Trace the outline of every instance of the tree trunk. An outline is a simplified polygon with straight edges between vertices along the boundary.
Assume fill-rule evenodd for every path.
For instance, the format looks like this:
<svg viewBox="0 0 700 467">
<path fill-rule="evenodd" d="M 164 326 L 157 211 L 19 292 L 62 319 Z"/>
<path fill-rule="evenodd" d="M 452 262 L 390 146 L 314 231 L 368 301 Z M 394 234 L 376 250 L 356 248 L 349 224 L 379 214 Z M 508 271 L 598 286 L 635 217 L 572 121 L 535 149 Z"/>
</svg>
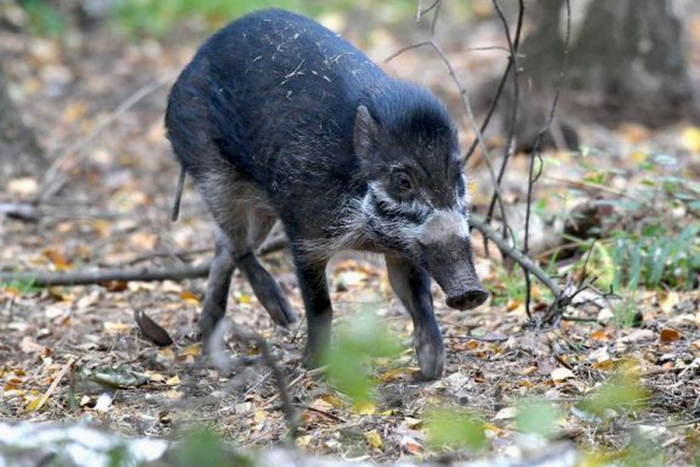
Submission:
<svg viewBox="0 0 700 467">
<path fill-rule="evenodd" d="M 676 0 L 590 0 L 578 33 L 570 45 L 570 58 L 567 82 L 567 100 L 592 118 L 613 124 L 626 119 L 652 126 L 660 126 L 694 116 L 693 93 L 684 58 L 683 24 L 679 15 L 681 4 Z M 562 12 L 563 0 L 538 0 L 533 6 L 536 22 L 534 31 L 524 41 L 522 49 L 525 56 L 521 61 L 524 82 L 532 83 L 533 92 L 551 90 L 558 77 L 561 68 L 565 25 Z"/>
<path fill-rule="evenodd" d="M 17 109 L 11 100 L 7 90 L 7 86 L 4 73 L 0 67 L 0 192 L 4 190 L 9 180 L 22 176 L 39 176 L 47 165 L 43 153 L 38 145 L 34 134 L 28 127 L 23 124 Z"/>
</svg>

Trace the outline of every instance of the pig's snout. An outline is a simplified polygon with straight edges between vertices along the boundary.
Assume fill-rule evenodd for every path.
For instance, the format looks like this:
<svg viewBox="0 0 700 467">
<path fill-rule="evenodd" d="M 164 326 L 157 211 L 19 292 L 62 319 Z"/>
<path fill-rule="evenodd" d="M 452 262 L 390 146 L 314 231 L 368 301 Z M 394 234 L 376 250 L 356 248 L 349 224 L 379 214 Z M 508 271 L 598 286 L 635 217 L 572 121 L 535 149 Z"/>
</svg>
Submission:
<svg viewBox="0 0 700 467">
<path fill-rule="evenodd" d="M 446 303 L 449 307 L 460 310 L 466 310 L 476 308 L 487 300 L 489 294 L 481 285 L 475 270 L 466 221 L 462 216 L 450 213 L 436 216 L 425 225 L 424 235 L 419 244 L 423 258 L 423 263 L 432 277 L 437 281 L 447 296 Z"/>
<path fill-rule="evenodd" d="M 468 290 L 463 293 L 456 295 L 448 296 L 446 300 L 447 306 L 459 310 L 467 310 L 475 308 L 484 303 L 490 294 L 485 290 L 480 288 L 478 289 Z"/>
</svg>

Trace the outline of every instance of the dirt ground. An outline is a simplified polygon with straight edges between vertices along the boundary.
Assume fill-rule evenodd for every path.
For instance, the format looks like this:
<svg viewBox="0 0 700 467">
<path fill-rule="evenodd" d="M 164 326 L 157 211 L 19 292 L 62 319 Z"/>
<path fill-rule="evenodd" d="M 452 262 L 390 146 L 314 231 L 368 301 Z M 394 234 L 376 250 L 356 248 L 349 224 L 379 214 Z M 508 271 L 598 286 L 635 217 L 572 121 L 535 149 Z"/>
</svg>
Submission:
<svg viewBox="0 0 700 467">
<path fill-rule="evenodd" d="M 383 462 L 403 456 L 431 457 L 437 453 L 428 443 L 424 417 L 431 407 L 445 405 L 475 412 L 487 423 L 488 449 L 503 453 L 517 441 L 513 409 L 522 398 L 545 398 L 561 409 L 556 421 L 560 437 L 574 439 L 582 448 L 617 451 L 641 433 L 663 448 L 671 462 L 690 463 L 700 444 L 698 364 L 700 345 L 700 292 L 640 291 L 636 301 L 642 323 L 635 327 L 617 326 L 603 315 L 607 306 L 598 300 L 570 308 L 566 314 L 575 317 L 552 329 L 529 329 L 522 301 L 509 298 L 499 260 L 477 257 L 478 272 L 495 297 L 477 310 L 460 312 L 446 308 L 441 292 L 435 288 L 436 312 L 445 336 L 447 356 L 444 378 L 434 382 L 420 382 L 410 341 L 411 323 L 392 293 L 380 260 L 363 255 L 343 255 L 328 267 L 337 322 L 370 307 L 406 342 L 406 350 L 397 361 L 380 362 L 376 370 L 377 405 L 358 407 L 300 362 L 306 332 L 303 319 L 289 330 L 276 329 L 239 273 L 234 276 L 228 314 L 238 326 L 254 330 L 270 340 L 303 421 L 297 444 L 308 452 Z M 14 85 L 12 92 L 52 160 L 60 159 L 68 182 L 42 205 L 43 214 L 35 223 L 0 217 L 0 271 L 68 271 L 137 266 L 162 267 L 201 263 L 211 257 L 212 233 L 203 206 L 193 188 L 186 186 L 179 222 L 171 224 L 169 216 L 178 170 L 165 139 L 162 121 L 169 84 L 195 51 L 198 41 L 183 34 L 160 41 L 129 42 L 104 28 L 69 37 L 63 45 L 52 39 L 2 33 L 5 67 Z M 125 434 L 176 438 L 188 427 L 205 423 L 239 446 L 266 446 L 285 437 L 286 426 L 271 372 L 261 364 L 226 375 L 199 365 L 200 344 L 196 340 L 196 321 L 205 288 L 204 278 L 180 281 L 138 282 L 32 289 L 18 282 L 0 289 L 0 418 L 40 422 L 88 420 Z M 625 155 L 650 150 L 685 156 L 680 139 L 684 124 L 657 132 L 631 125 L 611 130 L 588 123 L 580 128 L 585 142 L 609 150 L 588 156 L 590 164 L 615 165 L 609 154 Z M 633 367 L 648 395 L 638 410 L 608 413 L 605 422 L 584 416 L 576 407 L 624 363 Z M 283 251 L 264 258 L 300 315 L 303 307 L 288 255 Z M 134 321 L 134 312 L 144 312 L 170 333 L 175 344 L 161 349 L 144 339 Z M 568 191 L 557 179 L 577 180 L 581 173 L 567 164 L 576 155 L 552 154 L 559 162 L 539 190 Z M 454 62 L 464 76 L 486 70 L 503 57 L 487 58 L 467 54 Z M 42 180 L 15 180 L 4 195 L 13 200 L 34 197 L 44 186 Z M 368 42 L 370 55 L 379 60 L 401 46 L 399 39 L 382 30 L 379 38 Z M 408 55 L 391 63 L 387 68 L 408 77 L 424 68 L 424 55 Z M 131 95 L 166 76 L 168 84 L 152 90 L 126 111 L 116 111 Z M 420 80 L 450 82 L 437 61 Z M 547 301 L 544 289 L 536 288 L 534 310 L 541 313 Z M 230 339 L 230 351 L 253 355 L 257 351 Z M 487 27 L 475 42 L 485 43 L 497 33 Z M 528 161 L 523 157 L 514 160 L 513 173 L 521 173 Z M 470 168 L 473 180 L 485 179 L 483 166 Z M 90 141 L 83 140 L 105 121 L 111 122 Z M 460 458 L 479 455 L 465 450 L 453 453 Z M 445 85 L 451 105 L 460 99 Z M 474 202 L 484 203 L 477 191 Z"/>
</svg>

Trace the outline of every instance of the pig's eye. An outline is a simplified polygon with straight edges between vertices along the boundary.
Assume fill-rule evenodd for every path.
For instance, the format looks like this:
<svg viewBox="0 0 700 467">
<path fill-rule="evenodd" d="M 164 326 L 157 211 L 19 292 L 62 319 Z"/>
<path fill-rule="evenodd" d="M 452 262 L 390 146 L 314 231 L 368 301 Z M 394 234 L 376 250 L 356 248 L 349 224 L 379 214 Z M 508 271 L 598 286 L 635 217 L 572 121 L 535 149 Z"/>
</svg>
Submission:
<svg viewBox="0 0 700 467">
<path fill-rule="evenodd" d="M 395 191 L 401 198 L 407 198 L 411 196 L 413 192 L 413 185 L 412 181 L 410 177 L 407 173 L 401 171 L 397 171 L 392 174 L 392 184 Z"/>
</svg>

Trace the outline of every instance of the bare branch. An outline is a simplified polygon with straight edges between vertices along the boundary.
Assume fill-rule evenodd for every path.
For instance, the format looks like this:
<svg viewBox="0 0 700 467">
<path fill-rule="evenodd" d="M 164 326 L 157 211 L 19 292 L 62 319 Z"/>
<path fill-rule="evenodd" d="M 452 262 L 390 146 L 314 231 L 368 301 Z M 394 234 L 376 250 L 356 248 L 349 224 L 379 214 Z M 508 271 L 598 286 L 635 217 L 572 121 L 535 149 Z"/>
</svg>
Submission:
<svg viewBox="0 0 700 467">
<path fill-rule="evenodd" d="M 471 215 L 469 223 L 481 233 L 495 243 L 503 254 L 511 258 L 523 268 L 534 275 L 540 282 L 550 289 L 556 298 L 562 297 L 562 291 L 558 285 L 530 258 L 518 250 L 514 248 L 499 234 L 484 221 Z"/>
<path fill-rule="evenodd" d="M 179 266 L 163 268 L 144 268 L 113 269 L 89 271 L 61 272 L 34 271 L 20 272 L 8 272 L 0 273 L 0 282 L 22 281 L 31 283 L 35 286 L 70 286 L 96 284 L 112 281 L 155 281 L 172 280 L 176 281 L 180 280 L 207 277 L 212 262 L 207 262 L 197 266 Z M 263 244 L 257 253 L 261 255 L 265 255 L 285 248 L 287 244 L 286 238 L 277 238 Z"/>
<path fill-rule="evenodd" d="M 532 149 L 532 155 L 529 168 L 527 198 L 523 252 L 527 255 L 528 249 L 530 219 L 531 215 L 532 193 L 534 184 L 541 173 L 542 167 L 542 161 L 539 150 L 543 137 L 547 132 L 552 124 L 564 81 L 568 68 L 568 64 L 571 29 L 571 9 L 570 0 L 565 0 L 566 10 L 566 34 L 564 48 L 564 57 L 562 66 L 556 86 L 554 98 L 550 110 L 547 121 L 538 134 Z M 526 269 L 525 273 L 526 289 L 526 298 L 525 303 L 528 316 L 530 316 L 531 294 L 531 285 L 529 273 Z M 535 161 L 540 161 L 537 175 L 534 173 Z"/>
<path fill-rule="evenodd" d="M 290 445 L 294 447 L 294 440 L 297 436 L 299 425 L 299 418 L 290 395 L 285 376 L 274 356 L 266 340 L 256 332 L 242 330 L 228 320 L 220 320 L 207 345 L 216 350 L 217 342 L 224 342 L 223 336 L 230 331 L 236 339 L 242 342 L 252 341 L 259 350 L 263 362 L 268 368 L 274 377 L 276 386 L 281 402 L 282 409 L 288 424 L 288 440 Z M 210 354 L 213 363 L 223 370 L 228 372 L 232 369 L 231 360 L 227 358 L 225 350 L 222 348 Z M 233 359 L 234 365 L 240 363 L 242 359 Z"/>
<path fill-rule="evenodd" d="M 89 134 L 72 144 L 58 156 L 48 169 L 44 177 L 44 186 L 38 200 L 43 201 L 50 198 L 62 188 L 66 180 L 59 172 L 61 170 L 66 171 L 82 162 L 86 156 L 78 154 L 109 126 L 119 119 L 136 104 L 168 83 L 177 76 L 179 70 L 164 75 L 133 93 L 93 129 Z"/>
</svg>

